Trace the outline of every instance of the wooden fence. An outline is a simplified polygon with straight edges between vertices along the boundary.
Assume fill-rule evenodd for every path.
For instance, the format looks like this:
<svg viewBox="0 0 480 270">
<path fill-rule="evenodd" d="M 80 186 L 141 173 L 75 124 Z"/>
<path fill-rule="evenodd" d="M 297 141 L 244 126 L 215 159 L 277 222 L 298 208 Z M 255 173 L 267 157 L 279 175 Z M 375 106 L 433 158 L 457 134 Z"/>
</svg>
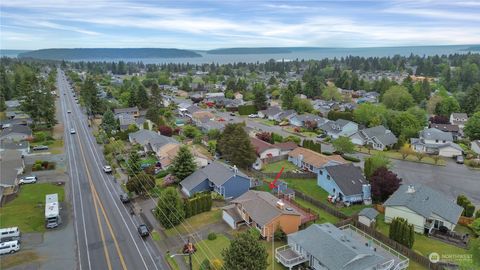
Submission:
<svg viewBox="0 0 480 270">
<path fill-rule="evenodd" d="M 295 195 L 296 199 L 297 197 L 302 199 L 306 201 L 332 215 L 343 220 L 349 218 L 348 216 L 338 210 L 337 210 L 332 207 L 305 194 L 297 190 L 295 190 Z"/>
<path fill-rule="evenodd" d="M 283 172 L 281 176 L 281 178 L 294 178 L 307 179 L 316 178 L 317 176 L 316 174 L 308 172 L 302 173 L 287 172 Z M 250 171 L 255 177 L 260 178 L 274 178 L 277 176 L 278 172 L 267 173 L 255 170 L 250 170 Z"/>
</svg>

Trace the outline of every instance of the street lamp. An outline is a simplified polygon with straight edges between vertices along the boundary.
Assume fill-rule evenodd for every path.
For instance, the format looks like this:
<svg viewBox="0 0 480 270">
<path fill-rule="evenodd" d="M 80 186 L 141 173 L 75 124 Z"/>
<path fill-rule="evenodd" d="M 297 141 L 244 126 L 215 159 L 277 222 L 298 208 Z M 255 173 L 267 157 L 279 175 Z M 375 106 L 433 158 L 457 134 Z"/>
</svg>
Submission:
<svg viewBox="0 0 480 270">
<path fill-rule="evenodd" d="M 189 258 L 189 269 L 192 270 L 193 270 L 192 263 L 192 255 L 196 250 L 195 246 L 190 241 L 190 239 L 188 239 L 188 242 L 184 245 L 183 252 L 184 253 L 174 254 L 170 255 L 170 258 L 172 258 L 176 256 L 188 256 Z"/>
<path fill-rule="evenodd" d="M 188 256 L 189 258 L 189 269 L 192 270 L 193 270 L 192 266 L 192 262 L 191 253 L 184 254 L 182 253 L 177 253 L 179 254 L 174 254 L 170 255 L 170 258 L 174 258 L 176 256 Z"/>
</svg>

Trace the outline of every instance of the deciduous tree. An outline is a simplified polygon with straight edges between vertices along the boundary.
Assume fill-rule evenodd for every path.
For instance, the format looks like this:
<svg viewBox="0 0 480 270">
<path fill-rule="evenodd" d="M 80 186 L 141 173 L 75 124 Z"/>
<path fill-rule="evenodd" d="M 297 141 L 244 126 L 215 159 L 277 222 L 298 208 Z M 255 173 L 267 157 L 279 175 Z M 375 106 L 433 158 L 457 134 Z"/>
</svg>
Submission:
<svg viewBox="0 0 480 270">
<path fill-rule="evenodd" d="M 385 167 L 380 167 L 374 171 L 370 178 L 371 187 L 372 191 L 372 199 L 376 202 L 383 202 L 398 189 L 401 183 L 402 179 L 400 178 L 394 173 L 389 170 Z"/>
<path fill-rule="evenodd" d="M 237 234 L 231 242 L 229 247 L 222 252 L 223 257 L 224 261 L 224 269 L 235 270 L 265 270 L 268 265 L 267 261 L 268 255 L 266 249 L 250 231 Z"/>
</svg>

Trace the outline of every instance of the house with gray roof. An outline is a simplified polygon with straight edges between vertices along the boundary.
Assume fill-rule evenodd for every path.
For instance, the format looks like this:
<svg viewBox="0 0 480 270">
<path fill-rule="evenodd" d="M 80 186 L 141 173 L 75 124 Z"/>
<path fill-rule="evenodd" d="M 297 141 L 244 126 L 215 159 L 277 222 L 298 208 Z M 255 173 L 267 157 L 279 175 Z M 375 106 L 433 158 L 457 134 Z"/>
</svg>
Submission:
<svg viewBox="0 0 480 270">
<path fill-rule="evenodd" d="M 231 167 L 225 164 L 218 162 L 212 162 L 203 168 L 199 169 L 180 182 L 181 189 L 184 194 L 189 197 L 193 196 L 196 193 L 208 191 L 215 192 L 227 199 L 236 198 L 249 190 L 251 186 L 251 179 L 235 167 L 236 166 Z"/>
<path fill-rule="evenodd" d="M 22 174 L 24 170 L 25 166 L 24 161 L 22 157 L 22 152 L 15 150 L 8 149 L 0 152 L 0 172 L 1 170 L 0 179 L 0 186 L 5 187 L 12 187 L 18 185 L 18 176 Z"/>
<path fill-rule="evenodd" d="M 26 156 L 30 151 L 30 145 L 29 141 L 22 141 L 18 142 L 8 141 L 1 141 L 0 144 L 0 151 L 12 150 L 16 150 L 21 152 L 22 156 Z"/>
<path fill-rule="evenodd" d="M 338 119 L 335 121 L 330 121 L 318 127 L 326 134 L 334 139 L 337 139 L 342 136 L 346 137 L 350 137 L 358 131 L 358 124 L 355 123 L 347 120 L 342 119 Z"/>
<path fill-rule="evenodd" d="M 287 110 L 283 111 L 279 114 L 274 117 L 274 120 L 280 122 L 284 120 L 290 121 L 290 119 L 297 115 L 296 111 L 294 110 Z"/>
<path fill-rule="evenodd" d="M 438 129 L 434 128 L 429 128 L 423 130 L 419 132 L 419 138 L 411 138 L 411 147 L 414 151 L 419 152 L 430 154 L 434 154 L 439 155 L 445 157 L 452 157 L 462 155 L 463 151 L 461 147 L 453 142 L 453 137 L 452 133 L 448 132 L 444 132 Z"/>
<path fill-rule="evenodd" d="M 275 120 L 278 115 L 282 112 L 282 109 L 280 107 L 276 106 L 271 106 L 266 109 L 258 112 L 258 116 L 261 118 L 266 118 L 270 120 Z"/>
<path fill-rule="evenodd" d="M 319 270 L 356 270 L 387 269 L 405 269 L 408 265 L 401 267 L 400 262 L 395 260 L 389 253 L 378 250 L 382 247 L 377 247 L 373 242 L 361 241 L 365 240 L 355 231 L 349 229 L 343 230 L 330 223 L 324 223 L 322 224 L 314 224 L 303 230 L 287 235 L 287 245 L 277 248 L 275 252 L 275 256 L 277 260 L 286 267 L 290 269 L 302 263 L 306 263 L 310 269 Z"/>
<path fill-rule="evenodd" d="M 322 125 L 329 121 L 329 120 L 317 115 L 307 113 L 305 114 L 297 115 L 293 116 L 290 120 L 290 124 L 299 127 L 305 127 L 305 123 L 309 121 L 311 122 L 315 122 L 317 125 L 317 127 Z"/>
<path fill-rule="evenodd" d="M 358 221 L 363 224 L 370 227 L 371 226 L 376 222 L 376 217 L 378 216 L 379 212 L 373 208 L 368 207 L 363 209 L 357 214 L 358 218 Z"/>
<path fill-rule="evenodd" d="M 409 223 L 413 225 L 416 232 L 421 233 L 430 233 L 434 230 L 438 230 L 443 226 L 449 230 L 453 231 L 462 213 L 463 208 L 456 204 L 453 199 L 450 199 L 444 194 L 424 185 L 417 184 L 413 185 L 406 185 L 404 184 L 394 193 L 390 197 L 384 204 L 385 208 L 385 222 L 390 223 L 394 218 L 399 217 L 406 219 Z"/>
<path fill-rule="evenodd" d="M 318 186 L 327 191 L 332 198 L 333 201 L 343 202 L 347 204 L 361 202 L 365 200 L 370 200 L 370 185 L 363 175 L 361 168 L 355 166 L 351 163 L 346 163 L 322 168 L 318 171 L 317 178 L 317 182 Z"/>
<path fill-rule="evenodd" d="M 143 129 L 129 134 L 129 141 L 133 144 L 138 144 L 144 147 L 144 151 L 147 152 L 152 151 L 156 153 L 160 152 L 161 148 L 169 144 L 178 144 L 180 143 L 173 138 L 165 136 L 153 131 Z"/>
<path fill-rule="evenodd" d="M 126 115 L 124 114 L 130 115 L 134 117 L 138 117 L 140 114 L 140 112 L 137 106 L 133 106 L 135 107 L 122 108 L 114 109 L 114 114 L 117 119 L 119 115 Z"/>
<path fill-rule="evenodd" d="M 454 125 L 458 125 L 460 129 L 463 129 L 465 124 L 468 120 L 468 115 L 465 113 L 452 113 L 450 116 L 450 124 Z"/>
<path fill-rule="evenodd" d="M 360 145 L 372 145 L 373 149 L 383 151 L 386 147 L 391 147 L 397 143 L 398 139 L 390 130 L 386 129 L 382 124 L 378 126 L 364 129 L 357 132 L 350 137 L 351 141 L 355 144 Z"/>
</svg>

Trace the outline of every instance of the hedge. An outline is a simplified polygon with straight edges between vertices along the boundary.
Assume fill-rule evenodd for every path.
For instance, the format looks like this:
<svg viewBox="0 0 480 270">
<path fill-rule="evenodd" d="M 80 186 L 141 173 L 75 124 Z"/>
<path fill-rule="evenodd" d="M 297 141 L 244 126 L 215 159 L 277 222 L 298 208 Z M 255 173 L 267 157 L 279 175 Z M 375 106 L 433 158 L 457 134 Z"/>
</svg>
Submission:
<svg viewBox="0 0 480 270">
<path fill-rule="evenodd" d="M 343 158 L 348 161 L 355 162 L 355 163 L 360 162 L 360 159 L 357 158 L 353 156 L 343 155 L 342 156 Z"/>
<path fill-rule="evenodd" d="M 201 193 L 203 194 L 199 194 L 194 197 L 189 199 L 185 199 L 184 204 L 185 212 L 185 216 L 186 218 L 191 217 L 200 213 L 210 211 L 212 206 L 212 199 L 210 193 Z"/>
<path fill-rule="evenodd" d="M 241 105 L 243 106 L 238 106 L 238 111 L 240 115 L 246 115 L 255 114 L 257 113 L 257 109 L 256 109 L 255 105 Z"/>
</svg>

